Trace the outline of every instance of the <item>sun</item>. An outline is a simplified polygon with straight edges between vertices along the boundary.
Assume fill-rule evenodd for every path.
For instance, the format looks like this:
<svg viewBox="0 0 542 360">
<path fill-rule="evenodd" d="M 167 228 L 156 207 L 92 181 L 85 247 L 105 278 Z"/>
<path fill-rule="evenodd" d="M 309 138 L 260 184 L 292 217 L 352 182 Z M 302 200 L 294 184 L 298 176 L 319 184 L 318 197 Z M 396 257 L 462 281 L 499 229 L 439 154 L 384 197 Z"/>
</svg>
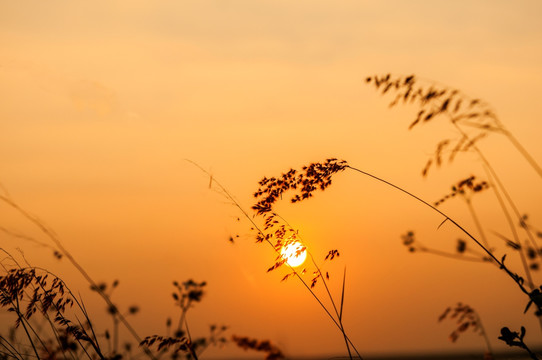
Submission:
<svg viewBox="0 0 542 360">
<path fill-rule="evenodd" d="M 286 259 L 286 262 L 292 267 L 296 267 L 302 265 L 306 259 L 307 253 L 305 247 L 301 243 L 297 241 L 293 241 L 282 247 L 281 252 L 282 259 Z"/>
</svg>

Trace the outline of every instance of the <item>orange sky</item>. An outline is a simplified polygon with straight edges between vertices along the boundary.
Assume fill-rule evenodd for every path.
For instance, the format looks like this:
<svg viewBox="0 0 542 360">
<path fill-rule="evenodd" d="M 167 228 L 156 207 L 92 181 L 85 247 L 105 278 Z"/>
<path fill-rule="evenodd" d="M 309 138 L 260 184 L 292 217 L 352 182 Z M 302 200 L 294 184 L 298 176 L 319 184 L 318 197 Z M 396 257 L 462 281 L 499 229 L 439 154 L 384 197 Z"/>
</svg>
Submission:
<svg viewBox="0 0 542 360">
<path fill-rule="evenodd" d="M 67 248 L 97 281 L 121 280 L 113 299 L 123 306 L 138 304 L 142 310 L 132 321 L 143 336 L 163 332 L 165 319 L 176 314 L 170 297 L 172 280 L 207 280 L 207 296 L 189 316 L 195 332 L 203 332 L 209 323 L 229 324 L 231 333 L 273 340 L 290 356 L 344 354 L 343 339 L 306 291 L 294 279 L 281 284 L 285 272 L 265 273 L 275 257 L 268 247 L 254 244 L 247 220 L 237 221 L 239 212 L 208 186 L 208 177 L 183 159 L 193 160 L 212 173 L 248 210 L 259 179 L 334 156 L 404 187 L 432 202 L 447 192 L 451 184 L 472 173 L 484 177 L 476 157 L 469 155 L 423 179 L 419 173 L 438 140 L 454 133 L 447 123 L 432 123 L 409 132 L 407 128 L 416 111 L 415 107 L 388 108 L 389 98 L 383 98 L 362 81 L 368 75 L 388 73 L 411 74 L 464 90 L 469 96 L 484 98 L 532 155 L 542 163 L 540 95 L 542 91 L 542 3 L 535 1 L 454 1 L 241 1 L 21 1 L 0 1 L 0 182 L 18 203 L 55 230 Z M 531 314 L 522 315 L 526 301 L 509 279 L 489 265 L 465 263 L 422 254 L 408 254 L 399 235 L 412 228 L 426 245 L 452 250 L 459 233 L 448 224 L 437 231 L 442 218 L 414 201 L 356 173 L 339 174 L 333 187 L 306 203 L 290 206 L 285 200 L 277 209 L 301 234 L 319 259 L 335 247 L 342 255 L 331 268 L 331 286 L 338 295 L 344 265 L 348 269 L 344 324 L 361 353 L 483 349 L 480 337 L 466 333 L 455 345 L 446 340 L 454 325 L 435 321 L 446 307 L 462 300 L 479 310 L 496 348 L 502 348 L 496 339 L 500 326 L 528 326 L 527 340 L 537 343 L 541 333 Z M 481 143 L 523 213 L 529 213 L 534 223 L 542 221 L 539 189 L 541 180 L 503 137 L 494 136 Z M 43 249 L 1 233 L 0 246 L 14 254 L 20 247 L 31 264 L 52 269 L 79 290 L 93 313 L 101 320 L 103 306 L 67 261 L 57 262 Z M 0 206 L 1 227 L 46 240 L 43 236 L 8 207 Z M 488 230 L 507 231 L 493 198 L 486 194 L 480 196 L 480 212 Z M 449 203 L 443 209 L 472 229 L 465 206 Z M 224 350 L 209 350 L 208 357 L 243 356 L 230 345 Z M 241 235 L 234 246 L 228 242 L 229 235 Z"/>
</svg>

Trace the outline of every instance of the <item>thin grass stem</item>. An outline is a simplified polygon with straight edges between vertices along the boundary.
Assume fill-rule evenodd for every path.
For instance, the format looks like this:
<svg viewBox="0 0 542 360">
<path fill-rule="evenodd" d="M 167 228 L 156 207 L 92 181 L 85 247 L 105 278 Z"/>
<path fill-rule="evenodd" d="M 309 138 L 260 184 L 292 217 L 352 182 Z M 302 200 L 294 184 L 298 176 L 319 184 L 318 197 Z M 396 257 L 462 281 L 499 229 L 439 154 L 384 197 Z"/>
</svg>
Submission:
<svg viewBox="0 0 542 360">
<path fill-rule="evenodd" d="M 190 160 L 185 160 L 195 166 L 207 175 L 210 179 L 210 184 L 215 184 L 226 198 L 236 207 L 252 225 L 254 229 L 258 232 L 273 249 L 276 253 L 280 255 L 280 253 L 268 239 L 265 239 L 264 232 L 254 220 L 220 182 L 207 171 L 198 164 Z M 348 351 L 350 352 L 348 344 L 353 348 L 360 360 L 364 360 L 363 359 L 354 345 L 345 332 L 340 322 L 336 319 L 296 270 L 285 261 L 285 264 L 299 280 L 317 302 L 334 324 L 341 332 L 346 339 Z M 316 264 L 312 255 L 308 252 L 315 266 Z M 352 358 L 351 354 L 349 358 Z"/>
<path fill-rule="evenodd" d="M 487 261 L 482 258 L 469 256 L 469 257 L 446 252 L 435 249 L 428 248 L 421 246 L 416 250 L 429 253 L 435 255 L 454 259 L 459 260 L 474 262 L 485 262 Z"/>
<path fill-rule="evenodd" d="M 38 360 L 41 359 L 38 353 L 34 343 L 25 323 L 27 321 L 26 320 L 20 310 L 19 300 L 17 296 L 15 297 L 16 305 L 15 310 L 20 320 L 21 325 L 22 325 L 24 330 L 33 350 L 35 355 Z"/>
<path fill-rule="evenodd" d="M 502 183 L 499 177 L 489 162 L 478 147 L 476 145 L 472 146 L 497 184 L 517 217 L 521 220 L 521 216 L 514 202 L 506 189 Z M 535 286 L 532 277 L 531 272 L 528 266 L 523 249 L 523 245 L 512 223 L 511 226 L 512 231 L 516 243 L 520 245 L 520 250 L 519 252 L 522 264 L 527 278 L 527 282 L 531 290 L 533 290 Z M 536 244 L 532 238 L 532 236 L 529 237 L 536 248 Z M 530 231 L 531 230 L 526 229 L 527 234 L 530 235 Z"/>
<path fill-rule="evenodd" d="M 466 202 L 467 202 L 467 206 L 472 217 L 476 227 L 480 235 L 481 240 L 486 247 L 489 248 L 489 244 L 486 236 L 482 226 L 470 199 L 467 199 Z"/>
<path fill-rule="evenodd" d="M 2 336 L 0 334 L 0 343 L 12 357 L 17 358 L 22 360 L 23 358 L 22 356 L 12 344 Z M 9 347 L 7 346 L 8 344 L 9 346 Z"/>
<path fill-rule="evenodd" d="M 338 320 L 338 325 L 340 330 L 343 334 L 350 360 L 352 356 L 348 340 L 344 329 L 344 325 L 342 323 L 342 303 L 341 306 L 341 312 L 338 311 L 336 304 L 327 284 L 326 278 L 324 276 L 321 270 L 313 256 L 311 252 L 306 249 L 307 254 L 310 256 L 311 260 L 317 271 L 326 291 L 328 297 L 332 305 L 334 311 Z M 273 214 L 276 215 L 285 222 L 285 223 L 290 229 L 294 229 L 283 217 L 275 213 Z M 343 296 L 344 294 L 344 287 L 343 289 Z M 303 242 L 302 238 L 301 240 L 302 244 Z"/>
<path fill-rule="evenodd" d="M 501 269 L 507 273 L 512 280 L 516 283 L 522 292 L 528 296 L 530 301 L 530 293 L 523 285 L 522 281 L 519 280 L 516 274 L 512 273 L 503 263 L 504 259 L 501 261 L 495 257 L 491 251 L 490 251 L 482 244 L 477 239 L 458 223 L 447 215 L 432 205 L 417 196 L 402 188 L 392 183 L 357 168 L 347 165 L 346 166 L 347 168 L 372 178 L 396 189 L 404 193 L 420 202 L 430 208 L 444 217 L 445 217 L 445 221 L 449 221 L 454 225 L 478 245 L 492 259 L 498 264 Z M 537 303 L 536 306 L 541 310 Z"/>
<path fill-rule="evenodd" d="M 530 154 L 513 135 L 508 131 L 507 130 L 503 130 L 504 135 L 510 140 L 513 145 L 521 154 L 528 162 L 541 178 L 542 178 L 542 169 Z"/>
<path fill-rule="evenodd" d="M 40 229 L 58 248 L 62 252 L 85 279 L 97 292 L 103 299 L 109 307 L 115 306 L 114 305 L 107 295 L 99 287 L 96 283 L 84 269 L 75 259 L 71 254 L 63 245 L 54 232 L 48 228 L 39 220 L 30 214 L 13 201 L 12 199 L 4 195 L 0 195 L 0 199 L 16 210 L 28 220 Z M 141 344 L 141 339 L 135 330 L 122 314 L 119 314 L 119 319 L 128 331 L 137 342 Z M 150 350 L 145 345 L 144 351 L 151 359 L 156 360 L 156 359 Z"/>
</svg>

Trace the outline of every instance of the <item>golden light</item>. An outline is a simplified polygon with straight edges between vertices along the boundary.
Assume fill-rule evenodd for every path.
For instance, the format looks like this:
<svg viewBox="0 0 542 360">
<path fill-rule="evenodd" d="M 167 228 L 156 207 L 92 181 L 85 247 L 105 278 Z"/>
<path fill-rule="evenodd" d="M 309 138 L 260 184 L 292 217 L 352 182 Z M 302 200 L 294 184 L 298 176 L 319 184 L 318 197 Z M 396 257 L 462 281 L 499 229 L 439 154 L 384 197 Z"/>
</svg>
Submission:
<svg viewBox="0 0 542 360">
<path fill-rule="evenodd" d="M 295 267 L 299 266 L 305 262 L 307 254 L 305 247 L 301 243 L 297 241 L 293 241 L 282 247 L 281 252 L 282 259 L 286 259 L 286 261 L 291 267 Z"/>
</svg>

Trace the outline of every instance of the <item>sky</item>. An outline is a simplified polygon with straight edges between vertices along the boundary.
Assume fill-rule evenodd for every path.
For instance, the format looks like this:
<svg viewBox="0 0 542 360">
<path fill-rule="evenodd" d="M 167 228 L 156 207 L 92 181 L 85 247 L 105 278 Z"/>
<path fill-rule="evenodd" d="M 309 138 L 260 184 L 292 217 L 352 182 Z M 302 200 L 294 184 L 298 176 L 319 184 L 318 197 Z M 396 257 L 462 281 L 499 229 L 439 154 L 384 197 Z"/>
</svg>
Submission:
<svg viewBox="0 0 542 360">
<path fill-rule="evenodd" d="M 120 280 L 112 298 L 122 308 L 136 303 L 142 311 L 130 320 L 143 336 L 164 333 L 166 318 L 179 316 L 171 297 L 173 280 L 208 281 L 205 298 L 188 314 L 193 334 L 205 334 L 210 323 L 229 325 L 228 333 L 272 340 L 289 356 L 345 355 L 344 339 L 304 287 L 295 278 L 281 283 L 285 270 L 266 273 L 276 256 L 268 245 L 256 244 L 250 223 L 199 168 L 186 159 L 196 163 L 217 179 L 250 215 L 258 180 L 334 156 L 405 188 L 430 202 L 440 199 L 456 181 L 471 175 L 487 177 L 476 154 L 464 154 L 424 178 L 420 172 L 440 139 L 458 135 L 448 122 L 435 121 L 407 130 L 417 111 L 416 106 L 387 107 L 392 98 L 380 95 L 364 78 L 380 74 L 415 75 L 427 83 L 453 87 L 489 103 L 504 125 L 537 160 L 542 163 L 540 94 L 542 90 L 542 4 L 537 1 L 304 1 L 180 0 L 46 1 L 0 1 L 0 181 L 4 192 L 55 232 L 64 245 L 96 282 Z M 285 198 L 276 209 L 301 235 L 319 264 L 330 249 L 338 249 L 341 257 L 329 264 L 330 288 L 340 299 L 343 272 L 346 267 L 344 325 L 361 354 L 473 350 L 484 351 L 481 336 L 466 332 L 455 344 L 447 340 L 454 322 L 436 322 L 443 309 L 460 301 L 477 309 L 496 349 L 505 349 L 496 339 L 502 326 L 527 327 L 527 341 L 540 345 L 540 327 L 531 313 L 522 314 L 527 301 L 509 278 L 492 266 L 406 251 L 400 236 L 411 229 L 426 246 L 452 252 L 460 233 L 433 211 L 389 187 L 349 170 L 337 175 L 332 186 L 309 201 L 292 205 Z M 504 136 L 493 134 L 479 144 L 522 212 L 527 213 L 534 224 L 542 222 L 540 178 Z M 102 329 L 110 327 L 104 305 L 66 258 L 58 262 L 49 249 L 5 232 L 0 235 L 0 247 L 34 265 L 52 270 L 80 293 Z M 477 195 L 475 204 L 499 256 L 511 251 L 493 232 L 509 232 L 495 198 L 486 192 Z M 0 205 L 1 228 L 53 245 L 36 227 L 7 205 Z M 470 229 L 476 228 L 463 201 L 448 202 L 441 208 Z M 207 358 L 255 356 L 231 346 L 207 350 Z M 510 253 L 510 266 L 522 266 Z"/>
</svg>

